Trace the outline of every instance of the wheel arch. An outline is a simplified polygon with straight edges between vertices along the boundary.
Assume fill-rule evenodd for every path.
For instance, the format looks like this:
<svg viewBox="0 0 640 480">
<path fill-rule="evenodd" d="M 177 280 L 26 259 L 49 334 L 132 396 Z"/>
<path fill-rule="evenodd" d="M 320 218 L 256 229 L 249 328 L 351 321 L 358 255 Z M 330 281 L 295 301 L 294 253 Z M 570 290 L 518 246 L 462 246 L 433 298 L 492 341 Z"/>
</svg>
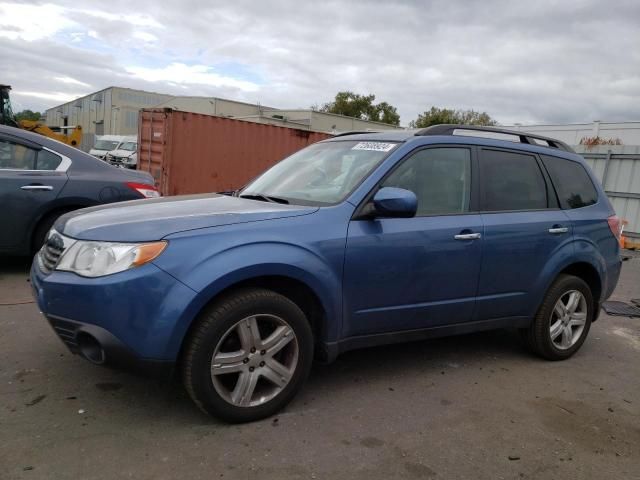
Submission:
<svg viewBox="0 0 640 480">
<path fill-rule="evenodd" d="M 599 315 L 599 306 L 602 301 L 603 293 L 607 291 L 607 265 L 604 257 L 594 243 L 582 241 L 573 241 L 565 244 L 548 259 L 536 283 L 531 290 L 532 294 L 531 301 L 528 307 L 528 317 L 533 318 L 547 293 L 560 274 L 570 274 L 582 279 L 588 284 L 592 292 L 595 305 L 594 320 Z"/>
<path fill-rule="evenodd" d="M 602 280 L 596 268 L 590 263 L 583 261 L 577 262 L 569 265 L 557 274 L 566 274 L 575 276 L 586 282 L 590 288 L 595 302 L 599 304 L 602 293 Z"/>
<path fill-rule="evenodd" d="M 191 304 L 188 317 L 181 327 L 184 333 L 178 333 L 177 337 L 180 339 L 176 360 L 181 361 L 188 340 L 196 325 L 198 317 L 207 307 L 225 297 L 245 288 L 263 288 L 273 291 L 286 297 L 295 303 L 304 313 L 311 325 L 316 346 L 316 355 L 325 356 L 321 348 L 326 338 L 332 334 L 329 330 L 329 320 L 332 309 L 332 304 L 330 299 L 314 285 L 306 279 L 289 271 L 288 273 L 278 272 L 258 274 L 242 273 L 235 272 L 217 281 L 209 288 L 200 293 Z"/>
<path fill-rule="evenodd" d="M 606 277 L 604 274 L 604 266 L 593 262 L 593 258 L 577 258 L 572 261 L 566 263 L 559 268 L 551 278 L 543 292 L 541 299 L 543 299 L 546 293 L 559 276 L 563 274 L 575 276 L 586 282 L 592 293 L 594 304 L 593 306 L 594 310 L 593 321 L 597 320 L 600 312 L 600 307 L 602 299 L 602 295 L 606 287 L 605 283 Z"/>
</svg>

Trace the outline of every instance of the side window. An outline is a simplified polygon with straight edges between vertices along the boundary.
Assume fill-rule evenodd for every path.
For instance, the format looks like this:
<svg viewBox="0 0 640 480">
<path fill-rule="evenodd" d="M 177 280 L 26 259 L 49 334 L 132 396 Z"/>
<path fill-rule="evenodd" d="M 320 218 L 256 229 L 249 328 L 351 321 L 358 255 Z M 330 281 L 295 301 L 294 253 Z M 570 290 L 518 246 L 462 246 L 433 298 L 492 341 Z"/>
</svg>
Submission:
<svg viewBox="0 0 640 480">
<path fill-rule="evenodd" d="M 573 209 L 588 206 L 596 203 L 598 196 L 597 192 L 589 176 L 583 166 L 577 162 L 559 158 L 542 155 L 542 160 L 549 174 L 559 196 L 561 207 L 564 209 Z"/>
<path fill-rule="evenodd" d="M 3 140 L 0 140 L 0 169 L 21 170 L 33 170 L 35 166 L 36 151 L 22 145 Z"/>
<path fill-rule="evenodd" d="M 542 173 L 535 157 L 529 155 L 493 150 L 483 149 L 480 163 L 481 175 L 481 208 L 485 211 L 505 211 L 543 209 L 548 207 L 546 184 Z"/>
<path fill-rule="evenodd" d="M 43 149 L 38 152 L 36 164 L 36 170 L 46 170 L 53 171 L 59 166 L 62 161 L 61 157 L 47 150 Z"/>
<path fill-rule="evenodd" d="M 382 187 L 397 187 L 413 191 L 416 195 L 418 200 L 417 216 L 453 214 L 467 212 L 469 208 L 471 173 L 471 159 L 470 150 L 465 148 L 431 148 L 416 152 L 405 160 L 383 183 Z"/>
</svg>

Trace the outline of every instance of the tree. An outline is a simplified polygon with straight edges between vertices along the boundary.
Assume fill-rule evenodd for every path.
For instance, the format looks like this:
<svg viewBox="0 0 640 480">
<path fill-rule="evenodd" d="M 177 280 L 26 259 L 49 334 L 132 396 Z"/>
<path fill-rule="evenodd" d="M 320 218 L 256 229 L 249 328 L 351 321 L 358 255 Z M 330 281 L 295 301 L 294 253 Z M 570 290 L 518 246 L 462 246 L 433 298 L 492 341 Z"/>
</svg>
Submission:
<svg viewBox="0 0 640 480">
<path fill-rule="evenodd" d="M 23 120 L 38 121 L 44 118 L 44 117 L 45 116 L 38 112 L 34 112 L 31 110 L 27 109 L 17 113 L 15 115 L 17 121 Z"/>
<path fill-rule="evenodd" d="M 419 115 L 417 119 L 410 122 L 409 125 L 412 128 L 425 128 L 432 125 L 443 124 L 460 124 L 471 125 L 494 126 L 499 124 L 485 112 L 479 112 L 472 110 L 456 110 L 444 108 L 440 108 L 432 106 L 430 109 Z"/>
<path fill-rule="evenodd" d="M 375 95 L 371 94 L 367 95 L 361 95 L 348 91 L 343 91 L 336 94 L 334 101 L 325 104 L 317 110 L 321 112 L 338 114 L 356 118 L 363 120 L 380 122 L 393 125 L 399 125 L 400 118 L 396 108 L 386 102 L 382 102 L 377 105 L 373 103 L 375 99 Z"/>
</svg>

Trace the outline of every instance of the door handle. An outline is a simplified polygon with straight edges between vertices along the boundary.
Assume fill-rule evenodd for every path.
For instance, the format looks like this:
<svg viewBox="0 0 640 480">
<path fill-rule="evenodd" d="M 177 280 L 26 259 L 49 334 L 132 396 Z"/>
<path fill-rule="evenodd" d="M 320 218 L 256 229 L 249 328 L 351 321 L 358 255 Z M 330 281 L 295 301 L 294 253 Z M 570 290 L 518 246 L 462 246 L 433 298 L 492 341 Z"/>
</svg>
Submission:
<svg viewBox="0 0 640 480">
<path fill-rule="evenodd" d="M 567 227 L 554 226 L 554 227 L 548 229 L 548 232 L 551 234 L 561 234 L 569 232 Z"/>
<path fill-rule="evenodd" d="M 454 239 L 459 240 L 473 240 L 482 238 L 480 233 L 468 233 L 466 234 L 459 234 L 454 236 Z"/>
<path fill-rule="evenodd" d="M 47 185 L 37 185 L 33 184 L 31 185 L 25 185 L 19 188 L 23 189 L 21 190 L 32 191 L 49 191 L 53 190 L 53 186 Z"/>
</svg>

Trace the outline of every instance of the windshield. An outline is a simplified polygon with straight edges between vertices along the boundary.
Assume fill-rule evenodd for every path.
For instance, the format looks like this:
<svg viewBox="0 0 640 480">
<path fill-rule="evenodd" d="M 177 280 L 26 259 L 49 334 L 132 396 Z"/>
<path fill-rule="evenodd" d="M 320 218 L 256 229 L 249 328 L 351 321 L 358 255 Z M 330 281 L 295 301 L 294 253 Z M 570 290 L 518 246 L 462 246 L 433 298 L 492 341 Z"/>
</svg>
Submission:
<svg viewBox="0 0 640 480">
<path fill-rule="evenodd" d="M 114 149 L 118 146 L 119 142 L 118 141 L 110 140 L 97 140 L 93 148 L 97 150 L 105 150 L 109 151 Z"/>
<path fill-rule="evenodd" d="M 240 196 L 258 196 L 285 200 L 289 203 L 310 204 L 333 204 L 342 201 L 380 162 L 398 144 L 385 142 L 336 141 L 314 144 L 285 159 L 267 171 L 242 190 Z"/>
<path fill-rule="evenodd" d="M 137 143 L 135 142 L 126 142 L 122 144 L 121 144 L 119 148 L 120 150 L 131 151 L 135 151 L 137 148 Z"/>
</svg>

